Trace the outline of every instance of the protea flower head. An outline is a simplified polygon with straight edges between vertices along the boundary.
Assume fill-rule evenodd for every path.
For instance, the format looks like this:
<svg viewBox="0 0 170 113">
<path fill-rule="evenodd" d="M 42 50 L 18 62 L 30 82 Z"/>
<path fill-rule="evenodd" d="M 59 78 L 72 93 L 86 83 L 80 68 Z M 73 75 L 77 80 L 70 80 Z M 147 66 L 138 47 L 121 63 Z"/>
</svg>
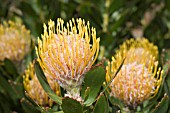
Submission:
<svg viewBox="0 0 170 113">
<path fill-rule="evenodd" d="M 152 59 L 156 60 L 158 56 L 158 47 L 152 43 L 147 40 L 149 39 L 143 38 L 139 38 L 135 39 L 131 38 L 132 39 L 126 40 L 122 45 L 121 44 L 119 49 L 120 50 L 116 51 L 116 55 L 123 57 L 127 57 L 126 58 L 125 62 L 133 62 L 135 61 L 139 63 L 142 62 L 146 62 L 148 64 L 150 59 Z"/>
<path fill-rule="evenodd" d="M 43 70 L 48 73 L 56 79 L 60 86 L 64 88 L 67 92 L 66 96 L 69 96 L 78 100 L 82 100 L 80 98 L 79 91 L 84 78 L 84 74 L 90 69 L 92 65 L 95 61 L 98 55 L 99 47 L 99 43 L 100 39 L 98 37 L 96 40 L 96 31 L 94 27 L 90 28 L 89 22 L 85 23 L 85 21 L 79 18 L 80 19 L 73 19 L 66 23 L 66 26 L 64 26 L 64 22 L 60 17 L 57 21 L 57 25 L 55 29 L 55 24 L 51 19 L 48 23 L 48 30 L 46 25 L 44 23 L 44 34 L 41 36 L 42 40 L 38 39 L 38 46 L 36 49 L 37 54 L 38 58 L 38 61 Z"/>
<path fill-rule="evenodd" d="M 6 22 L 2 23 L 4 24 L 0 24 L 0 60 L 2 61 L 6 58 L 7 58 L 13 61 L 17 61 L 17 62 L 21 61 L 24 57 L 29 51 L 30 47 L 31 36 L 30 35 L 30 31 L 25 28 L 26 27 L 20 24 L 21 23 L 17 23 L 10 21 Z"/>
<path fill-rule="evenodd" d="M 38 80 L 34 69 L 34 66 L 31 62 L 27 70 L 25 70 L 25 75 L 23 77 L 24 80 L 23 81 L 24 87 L 29 97 L 30 96 L 38 105 L 45 106 L 51 106 L 53 105 L 53 101 L 51 100 L 43 89 Z M 48 75 L 50 74 L 45 74 L 45 75 L 50 86 L 54 92 L 56 92 L 57 95 L 60 95 L 60 87 L 51 76 Z"/>
<path fill-rule="evenodd" d="M 121 100 L 127 105 L 131 107 L 135 108 L 137 105 L 141 104 L 143 101 L 153 98 L 157 93 L 162 82 L 162 74 L 163 74 L 163 70 L 161 70 L 161 68 L 158 68 L 158 61 L 155 60 L 156 57 L 152 56 L 151 57 L 146 56 L 142 53 L 142 54 L 139 53 L 140 54 L 137 58 L 134 57 L 135 54 L 137 57 L 138 53 L 137 51 L 131 51 L 131 49 L 129 49 L 129 51 L 127 51 L 127 49 L 125 49 L 126 52 L 125 51 L 123 55 L 121 51 L 123 51 L 123 50 L 117 51 L 117 54 L 113 57 L 111 62 L 108 62 L 108 66 L 106 67 L 107 73 L 106 73 L 106 80 L 107 82 L 110 82 L 115 73 L 119 67 L 123 60 L 126 55 L 126 58 L 125 61 L 122 67 L 110 85 L 110 89 L 111 89 L 110 95 L 120 99 Z M 150 53 L 148 51 L 145 51 L 145 53 Z M 129 54 L 129 51 L 132 52 L 131 54 Z M 130 58 L 128 55 L 132 55 Z M 129 47 L 134 49 L 133 47 Z M 142 60 L 142 59 L 146 59 L 146 60 Z M 140 45 L 140 43 L 137 44 Z M 142 49 L 144 51 L 145 49 Z M 121 47 L 123 47 L 122 45 Z M 140 58 L 139 60 L 138 58 Z"/>
</svg>

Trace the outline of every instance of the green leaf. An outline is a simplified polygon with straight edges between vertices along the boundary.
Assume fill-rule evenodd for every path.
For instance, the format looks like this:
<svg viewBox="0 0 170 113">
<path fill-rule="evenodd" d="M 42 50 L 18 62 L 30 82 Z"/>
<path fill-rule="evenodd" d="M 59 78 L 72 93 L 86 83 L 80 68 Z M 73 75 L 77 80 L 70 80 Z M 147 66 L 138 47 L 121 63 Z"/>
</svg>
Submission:
<svg viewBox="0 0 170 113">
<path fill-rule="evenodd" d="M 122 111 L 125 105 L 121 100 L 112 96 L 110 96 L 108 92 L 104 93 L 106 94 L 108 98 L 112 105 L 119 107 L 121 110 Z"/>
<path fill-rule="evenodd" d="M 64 112 L 65 113 L 83 113 L 83 108 L 81 104 L 77 101 L 73 99 L 66 97 L 67 98 L 63 98 L 61 108 L 62 106 L 62 108 Z"/>
<path fill-rule="evenodd" d="M 167 81 L 165 80 L 163 84 L 164 85 L 164 89 L 170 99 L 170 87 L 168 85 Z"/>
<path fill-rule="evenodd" d="M 162 64 L 167 64 L 165 63 L 170 62 L 170 49 L 163 49 L 162 51 L 161 58 Z"/>
<path fill-rule="evenodd" d="M 4 66 L 0 66 L 0 75 L 3 76 L 8 79 L 12 80 L 14 78 L 5 70 Z M 1 62 L 1 61 L 0 60 L 0 62 Z M 0 65 L 1 65 L 1 64 L 0 63 Z"/>
<path fill-rule="evenodd" d="M 11 102 L 13 107 L 13 103 L 14 102 L 10 101 L 10 99 L 7 95 L 0 93 L 0 113 L 10 113 L 11 111 Z"/>
<path fill-rule="evenodd" d="M 54 101 L 59 104 L 62 104 L 62 100 L 61 97 L 57 96 L 51 88 L 48 83 L 42 69 L 41 68 L 38 62 L 36 61 L 34 66 L 36 74 L 36 75 L 41 85 L 50 98 Z"/>
<path fill-rule="evenodd" d="M 148 111 L 149 111 L 157 104 L 157 100 L 151 101 L 147 100 L 143 102 L 143 107 L 140 112 L 141 113 L 148 113 Z"/>
<path fill-rule="evenodd" d="M 65 113 L 62 111 L 58 111 L 56 112 L 52 112 L 55 113 Z"/>
<path fill-rule="evenodd" d="M 104 95 L 100 95 L 99 98 L 96 103 L 93 113 L 109 113 L 109 108 L 108 103 L 105 96 Z"/>
<path fill-rule="evenodd" d="M 30 104 L 32 103 L 30 103 L 24 99 L 22 99 L 21 103 L 22 107 L 25 112 L 26 113 L 39 113 L 39 111 L 35 108 L 36 107 Z"/>
<path fill-rule="evenodd" d="M 5 90 L 8 95 L 9 93 L 9 95 L 15 102 L 16 98 L 17 100 L 18 98 L 17 94 L 9 83 L 10 82 L 7 82 L 1 75 L 0 77 L 0 84 L 4 90 Z"/>
<path fill-rule="evenodd" d="M 168 94 L 167 92 L 168 95 L 170 99 L 170 74 L 170 72 L 167 76 L 165 81 L 166 85 L 166 89 L 165 90 L 165 85 L 164 87 L 165 91 L 168 92 L 169 92 Z"/>
<path fill-rule="evenodd" d="M 167 95 L 165 94 L 161 101 L 157 104 L 155 108 L 152 112 L 153 113 L 166 113 L 168 109 L 169 104 L 168 106 L 170 100 L 169 99 Z"/>
<path fill-rule="evenodd" d="M 87 87 L 86 91 L 85 89 L 84 100 L 87 100 L 88 96 L 89 96 L 90 88 L 91 87 Z"/>
<path fill-rule="evenodd" d="M 56 111 L 59 111 L 51 108 L 51 107 L 47 109 L 46 112 L 49 113 L 59 113 Z"/>
<path fill-rule="evenodd" d="M 12 61 L 8 60 L 10 59 L 5 58 L 4 62 L 4 66 L 6 70 L 9 74 L 14 76 L 15 77 L 19 76 L 18 72 L 15 66 Z"/>
<path fill-rule="evenodd" d="M 16 93 L 18 98 L 20 98 L 24 97 L 24 90 L 23 83 L 21 82 L 15 82 L 11 81 L 9 82 L 11 86 Z M 21 77 L 21 76 L 20 75 L 20 77 Z"/>
<path fill-rule="evenodd" d="M 82 87 L 82 91 L 81 93 L 83 98 L 87 97 L 87 98 L 84 103 L 85 104 L 88 106 L 89 106 L 94 102 L 96 97 L 97 97 L 97 93 L 98 94 L 103 82 L 104 82 L 105 78 L 105 70 L 101 67 L 97 67 L 93 69 L 88 72 L 85 76 L 84 82 Z M 88 92 L 88 94 L 86 93 L 85 95 L 85 92 Z"/>
</svg>

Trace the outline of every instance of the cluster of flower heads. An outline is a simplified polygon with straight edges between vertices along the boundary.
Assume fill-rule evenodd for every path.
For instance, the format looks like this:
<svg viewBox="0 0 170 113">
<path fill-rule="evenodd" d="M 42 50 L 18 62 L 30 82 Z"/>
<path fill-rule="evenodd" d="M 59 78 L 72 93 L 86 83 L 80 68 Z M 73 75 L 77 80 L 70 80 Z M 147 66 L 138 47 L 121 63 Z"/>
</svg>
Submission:
<svg viewBox="0 0 170 113">
<path fill-rule="evenodd" d="M 110 95 L 120 99 L 125 103 L 130 106 L 134 108 L 138 105 L 142 103 L 144 100 L 153 98 L 157 93 L 162 81 L 162 78 L 163 70 L 160 69 L 162 68 L 158 68 L 158 61 L 156 60 L 158 55 L 158 51 L 157 46 L 154 45 L 144 38 L 138 38 L 136 39 L 132 39 L 128 40 L 121 45 L 119 50 L 115 52 L 117 54 L 113 57 L 111 62 L 108 62 L 108 66 L 106 68 L 107 71 L 106 76 L 106 81 L 109 83 L 125 57 L 125 60 L 123 65 L 119 72 L 113 80 L 110 85 L 111 92 Z"/>
<path fill-rule="evenodd" d="M 27 70 L 25 70 L 25 75 L 23 77 L 23 82 L 25 89 L 27 93 L 38 105 L 47 106 L 51 106 L 53 105 L 53 101 L 51 100 L 43 89 L 38 80 L 34 69 L 34 66 L 31 62 Z M 57 95 L 60 95 L 60 86 L 58 85 L 53 77 L 46 73 L 45 74 L 45 75 L 50 86 L 53 91 L 56 92 Z"/>
<path fill-rule="evenodd" d="M 82 83 L 84 78 L 84 74 L 90 69 L 92 65 L 95 61 L 98 55 L 99 47 L 99 43 L 100 39 L 96 37 L 96 31 L 94 27 L 90 28 L 89 22 L 85 23 L 85 21 L 79 18 L 80 19 L 73 19 L 66 23 L 66 26 L 64 26 L 64 22 L 60 17 L 57 21 L 57 23 L 56 28 L 54 21 L 49 20 L 48 25 L 48 30 L 46 25 L 44 23 L 44 33 L 41 37 L 42 40 L 38 39 L 38 46 L 36 49 L 37 54 L 39 63 L 45 73 L 49 73 L 50 75 L 54 77 L 61 87 L 63 87 L 67 92 L 66 96 L 68 96 L 76 99 L 80 101 L 81 101 L 81 98 L 79 92 Z M 91 41 L 94 44 L 90 44 Z"/>
<path fill-rule="evenodd" d="M 27 30 L 24 26 L 19 23 L 17 23 L 10 21 L 6 22 L 6 21 L 2 24 L 0 24 L 0 60 L 2 61 L 6 58 L 7 58 L 13 61 L 21 61 L 24 57 L 29 51 L 30 47 L 30 41 L 31 37 L 30 35 L 30 31 Z"/>
<path fill-rule="evenodd" d="M 96 31 L 94 27 L 90 28 L 89 22 L 85 23 L 85 21 L 81 19 L 73 19 L 68 22 L 64 25 L 64 20 L 58 18 L 56 27 L 54 21 L 49 21 L 47 27 L 44 23 L 44 34 L 41 35 L 41 39 L 38 39 L 38 45 L 36 48 L 36 52 L 38 59 L 40 65 L 44 72 L 48 82 L 53 91 L 58 95 L 60 94 L 60 86 L 64 88 L 67 92 L 66 96 L 73 98 L 79 101 L 83 101 L 80 96 L 80 91 L 82 83 L 83 82 L 85 73 L 90 70 L 91 67 L 98 57 L 99 47 L 100 38 L 96 38 Z M 106 81 L 109 83 L 111 80 L 110 88 L 111 90 L 110 95 L 120 99 L 125 103 L 130 106 L 135 107 L 143 102 L 143 101 L 154 97 L 157 93 L 161 84 L 163 71 L 161 68 L 158 68 L 158 63 L 157 59 L 158 55 L 158 48 L 154 45 L 144 38 L 137 38 L 128 40 L 121 45 L 119 50 L 116 51 L 116 55 L 113 57 L 111 62 L 108 62 L 108 66 L 106 68 Z M 8 58 L 14 61 L 18 61 L 22 60 L 29 50 L 30 44 L 30 32 L 26 30 L 26 28 L 20 24 L 14 23 L 10 21 L 8 22 L 4 22 L 4 24 L 0 25 L 0 60 L 5 60 L 3 59 Z M 37 77 L 36 77 L 33 64 L 31 63 L 28 68 L 25 72 L 23 84 L 29 96 L 38 104 L 43 106 L 47 105 L 50 106 L 54 103 L 47 95 L 38 81 Z M 111 81 L 124 58 L 125 60 L 123 65 L 116 77 Z"/>
</svg>

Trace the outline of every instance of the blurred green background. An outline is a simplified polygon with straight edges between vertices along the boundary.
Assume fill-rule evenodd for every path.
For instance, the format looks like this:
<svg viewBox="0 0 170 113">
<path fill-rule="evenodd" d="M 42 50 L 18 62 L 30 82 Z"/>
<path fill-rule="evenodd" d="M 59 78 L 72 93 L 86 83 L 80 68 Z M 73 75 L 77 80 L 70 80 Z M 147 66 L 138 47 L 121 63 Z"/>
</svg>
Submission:
<svg viewBox="0 0 170 113">
<path fill-rule="evenodd" d="M 72 18 L 76 18 L 80 17 L 90 22 L 91 26 L 95 27 L 97 31 L 97 36 L 101 39 L 100 43 L 101 47 L 100 48 L 102 52 L 99 56 L 99 61 L 104 56 L 109 59 L 114 54 L 116 49 L 126 40 L 130 38 L 145 37 L 151 42 L 158 46 L 160 55 L 163 49 L 170 50 L 170 0 L 0 0 L 0 22 L 2 22 L 5 20 L 11 20 L 21 22 L 30 30 L 35 40 L 43 33 L 43 23 L 47 23 L 50 18 L 56 22 L 57 18 L 61 18 L 67 21 Z M 22 99 L 23 95 L 23 87 L 20 87 L 21 84 L 15 84 L 16 81 L 20 81 L 22 84 L 22 78 L 16 78 L 14 82 L 6 81 L 2 76 L 0 79 L 0 90 L 3 84 L 7 84 L 4 87 L 10 90 L 9 96 L 13 95 L 17 97 L 7 98 L 5 95 L 4 90 L 1 90 L 0 96 L 4 98 L 0 98 L 0 105 L 1 107 L 0 111 L 6 111 L 6 113 L 13 111 L 24 112 L 20 108 L 20 103 L 18 106 L 18 101 L 23 102 L 22 106 L 28 113 L 31 112 L 26 109 L 32 109 L 32 112 L 38 112 L 32 107 L 28 106 L 28 103 Z M 7 65 L 11 65 L 10 62 L 6 61 Z M 10 89 L 11 85 L 16 88 Z M 13 91 L 13 89 L 17 89 L 17 91 Z M 12 101 L 10 99 L 15 100 L 17 101 Z M 6 108 L 10 108 L 9 110 L 5 109 Z M 33 55 L 35 54 L 33 49 Z M 32 60 L 35 56 L 32 56 Z M 9 102 L 14 102 L 12 103 L 9 104 Z"/>
</svg>

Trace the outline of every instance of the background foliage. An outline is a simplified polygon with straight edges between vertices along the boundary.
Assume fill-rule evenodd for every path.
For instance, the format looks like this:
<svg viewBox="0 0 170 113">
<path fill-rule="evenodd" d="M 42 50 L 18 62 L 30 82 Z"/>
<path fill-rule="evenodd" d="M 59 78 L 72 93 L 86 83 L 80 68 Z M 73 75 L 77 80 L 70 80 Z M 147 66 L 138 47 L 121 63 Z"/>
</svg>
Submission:
<svg viewBox="0 0 170 113">
<path fill-rule="evenodd" d="M 168 64 L 170 53 L 170 0 L 105 0 L 0 0 L 0 22 L 3 22 L 5 20 L 12 20 L 16 21 L 21 22 L 26 25 L 27 28 L 30 29 L 31 33 L 34 37 L 36 45 L 36 40 L 38 36 L 43 33 L 43 23 L 47 23 L 49 19 L 55 20 L 60 17 L 67 21 L 68 20 L 74 17 L 76 18 L 79 17 L 83 18 L 87 21 L 90 21 L 91 25 L 96 28 L 97 32 L 97 36 L 101 38 L 101 52 L 99 56 L 99 61 L 104 57 L 110 59 L 112 55 L 114 55 L 116 49 L 127 39 L 134 37 L 145 37 L 158 46 L 159 50 L 161 65 L 165 65 L 166 70 L 168 74 Z M 34 105 L 28 102 L 29 98 L 25 96 L 22 83 L 22 78 L 14 68 L 8 66 L 13 66 L 13 63 L 6 59 L 4 65 L 0 67 L 0 86 L 0 112 L 8 113 L 14 111 L 23 113 L 24 112 L 30 113 L 31 112 L 38 112 L 39 107 L 31 107 Z M 164 84 L 160 94 L 163 98 L 165 91 L 169 97 L 170 95 L 170 75 L 167 75 Z M 35 58 L 35 52 L 33 47 L 32 51 L 27 57 L 24 61 L 29 63 L 31 61 Z M 98 104 L 104 102 L 107 103 L 105 98 L 102 94 L 98 100 Z M 96 104 L 96 109 L 94 109 L 94 113 L 98 113 L 97 108 L 100 105 Z M 166 96 L 161 100 L 166 103 Z M 170 107 L 165 110 L 170 112 Z M 69 100 L 65 99 L 65 104 Z M 162 109 L 158 106 L 158 110 Z M 62 108 L 68 108 L 66 106 Z M 159 101 L 162 99 L 158 99 Z"/>
</svg>

